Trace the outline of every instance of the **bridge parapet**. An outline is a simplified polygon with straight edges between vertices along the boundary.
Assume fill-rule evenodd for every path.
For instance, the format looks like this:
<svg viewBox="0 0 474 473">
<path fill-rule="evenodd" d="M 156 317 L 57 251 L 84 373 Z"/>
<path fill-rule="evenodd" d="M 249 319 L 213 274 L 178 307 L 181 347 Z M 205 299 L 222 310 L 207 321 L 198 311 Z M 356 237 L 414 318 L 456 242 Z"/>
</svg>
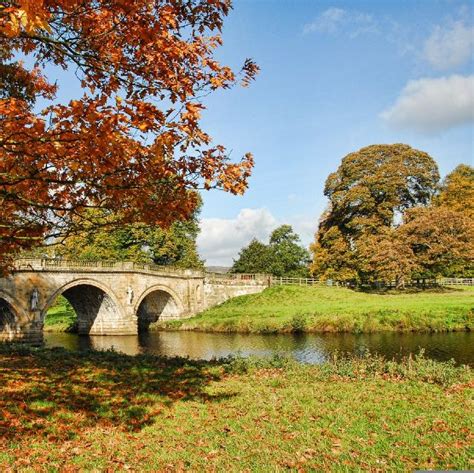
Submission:
<svg viewBox="0 0 474 473">
<path fill-rule="evenodd" d="M 16 260 L 13 264 L 13 271 L 57 271 L 72 272 L 80 270 L 82 272 L 127 272 L 138 273 L 143 272 L 156 275 L 175 275 L 186 278 L 204 278 L 203 271 L 179 268 L 171 266 L 163 266 L 152 264 L 139 263 L 130 261 L 100 261 L 78 260 L 47 258 L 22 258 Z"/>
<path fill-rule="evenodd" d="M 72 272 L 76 271 L 87 272 L 122 272 L 143 273 L 168 276 L 173 275 L 186 278 L 198 278 L 205 279 L 205 283 L 216 284 L 241 285 L 270 285 L 270 276 L 266 274 L 240 273 L 218 273 L 206 272 L 201 270 L 185 269 L 172 266 L 164 266 L 147 263 L 139 263 L 131 261 L 103 261 L 77 260 L 53 258 L 21 258 L 16 260 L 13 265 L 13 271 L 55 271 Z"/>
<path fill-rule="evenodd" d="M 208 308 L 222 303 L 233 297 L 261 292 L 267 287 L 271 285 L 271 276 L 263 274 L 247 274 L 237 273 L 233 274 L 207 273 L 204 280 L 204 308 Z"/>
</svg>

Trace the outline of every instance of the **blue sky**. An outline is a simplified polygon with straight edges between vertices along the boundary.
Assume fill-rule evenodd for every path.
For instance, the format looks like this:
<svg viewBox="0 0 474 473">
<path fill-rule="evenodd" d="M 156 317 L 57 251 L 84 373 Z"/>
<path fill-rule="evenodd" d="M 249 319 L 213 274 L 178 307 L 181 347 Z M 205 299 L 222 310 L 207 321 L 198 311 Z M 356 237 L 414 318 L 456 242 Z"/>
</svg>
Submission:
<svg viewBox="0 0 474 473">
<path fill-rule="evenodd" d="M 336 170 L 344 155 L 371 144 L 402 142 L 427 152 L 437 161 L 443 176 L 461 162 L 474 164 L 474 8 L 472 0 L 374 0 L 370 1 L 274 0 L 234 0 L 234 8 L 225 22 L 223 33 L 224 46 L 216 53 L 221 62 L 238 69 L 247 57 L 253 58 L 261 68 L 261 73 L 250 87 L 218 92 L 206 99 L 202 125 L 216 143 L 225 145 L 237 161 L 248 150 L 254 154 L 256 164 L 245 196 L 234 196 L 218 191 L 205 192 L 198 246 L 208 265 L 230 265 L 242 247 L 255 237 L 265 241 L 273 229 L 284 223 L 292 224 L 306 246 L 313 240 L 319 217 L 326 205 L 323 189 L 326 176 Z M 66 101 L 80 94 L 79 84 L 70 73 L 47 68 L 49 79 L 60 81 L 58 100 Z"/>
<path fill-rule="evenodd" d="M 291 223 L 307 245 L 312 240 L 318 219 L 326 204 L 322 189 L 327 175 L 338 167 L 341 159 L 350 152 L 371 144 L 402 142 L 430 153 L 437 162 L 443 176 L 461 162 L 473 164 L 474 77 L 473 72 L 473 3 L 453 0 L 396 1 L 370 1 L 236 0 L 223 30 L 224 45 L 217 55 L 221 61 L 237 68 L 246 57 L 252 57 L 261 66 L 261 73 L 250 88 L 220 92 L 205 101 L 204 127 L 218 143 L 226 145 L 236 159 L 249 150 L 255 155 L 256 164 L 249 189 L 243 198 L 216 192 L 205 193 L 199 247 L 208 264 L 231 264 L 241 247 L 253 237 L 265 239 L 273 228 L 282 223 Z"/>
</svg>

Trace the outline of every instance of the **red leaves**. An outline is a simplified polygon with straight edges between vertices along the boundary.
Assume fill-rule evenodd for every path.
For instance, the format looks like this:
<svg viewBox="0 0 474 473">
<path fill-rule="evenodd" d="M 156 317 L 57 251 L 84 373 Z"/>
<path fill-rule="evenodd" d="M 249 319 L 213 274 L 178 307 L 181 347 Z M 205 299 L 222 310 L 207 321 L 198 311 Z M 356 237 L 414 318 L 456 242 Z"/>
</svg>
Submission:
<svg viewBox="0 0 474 473">
<path fill-rule="evenodd" d="M 213 89 L 233 87 L 237 79 L 229 67 L 220 65 L 212 56 L 215 49 L 222 42 L 220 37 L 205 34 L 222 27 L 223 18 L 228 12 L 231 2 L 218 0 L 195 4 L 182 0 L 147 1 L 101 0 L 90 5 L 78 0 L 19 0 L 14 7 L 0 9 L 0 44 L 3 59 L 10 59 L 17 54 L 31 54 L 39 67 L 29 71 L 22 64 L 8 63 L 9 69 L 0 69 L 0 77 L 16 77 L 5 82 L 11 87 L 2 89 L 0 140 L 0 254 L 31 246 L 39 236 L 55 236 L 71 230 L 71 223 L 85 208 L 96 207 L 120 211 L 128 221 L 138 219 L 146 223 L 167 225 L 177 218 L 186 218 L 195 208 L 189 189 L 218 187 L 236 194 L 244 193 L 253 163 L 250 153 L 239 163 L 230 163 L 224 146 L 209 147 L 212 138 L 200 128 L 201 111 L 205 108 L 197 99 Z M 85 94 L 66 105 L 51 105 L 38 114 L 30 106 L 39 95 L 48 100 L 53 99 L 56 89 L 41 73 L 48 63 L 75 69 Z M 258 67 L 248 59 L 241 71 L 243 85 L 247 85 L 256 75 Z"/>
</svg>

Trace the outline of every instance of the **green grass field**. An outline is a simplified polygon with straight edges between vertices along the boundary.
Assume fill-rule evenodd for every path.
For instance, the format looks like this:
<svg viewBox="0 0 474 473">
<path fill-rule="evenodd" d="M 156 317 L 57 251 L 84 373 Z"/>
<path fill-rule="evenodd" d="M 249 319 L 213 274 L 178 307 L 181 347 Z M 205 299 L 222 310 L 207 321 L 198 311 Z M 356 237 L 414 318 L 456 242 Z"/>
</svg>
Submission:
<svg viewBox="0 0 474 473">
<path fill-rule="evenodd" d="M 44 331 L 48 332 L 52 331 L 57 332 L 61 332 L 74 330 L 76 319 L 76 315 L 72 307 L 64 297 L 59 296 L 53 306 L 49 310 L 45 318 L 44 325 Z"/>
<path fill-rule="evenodd" d="M 74 353 L 62 349 L 40 350 L 24 348 L 0 348 L 0 471 L 229 471 L 411 471 L 415 469 L 472 469 L 472 399 L 474 379 L 468 368 L 417 358 L 398 363 L 371 357 L 355 360 L 340 359 L 318 366 L 301 365 L 282 359 L 263 361 L 242 359 L 210 362 L 140 356 L 132 357 L 112 352 Z"/>
<path fill-rule="evenodd" d="M 261 333 L 284 332 L 351 332 L 355 333 L 385 331 L 449 331 L 472 330 L 474 326 L 474 287 L 434 289 L 416 292 L 398 292 L 392 291 L 382 294 L 358 292 L 347 288 L 318 286 L 310 287 L 286 286 L 277 286 L 267 289 L 259 294 L 237 297 L 208 310 L 193 318 L 160 324 L 161 328 L 170 329 L 195 330 L 221 332 L 248 332 Z"/>
</svg>

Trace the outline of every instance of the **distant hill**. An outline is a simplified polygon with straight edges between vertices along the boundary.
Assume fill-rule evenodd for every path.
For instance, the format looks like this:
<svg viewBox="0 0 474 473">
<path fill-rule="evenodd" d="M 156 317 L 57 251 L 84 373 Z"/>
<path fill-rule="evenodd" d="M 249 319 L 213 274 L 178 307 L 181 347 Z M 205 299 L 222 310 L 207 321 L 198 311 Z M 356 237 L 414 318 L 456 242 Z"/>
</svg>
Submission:
<svg viewBox="0 0 474 473">
<path fill-rule="evenodd" d="M 205 269 L 208 272 L 219 273 L 224 274 L 230 272 L 231 268 L 232 267 L 218 266 L 206 266 Z"/>
</svg>

